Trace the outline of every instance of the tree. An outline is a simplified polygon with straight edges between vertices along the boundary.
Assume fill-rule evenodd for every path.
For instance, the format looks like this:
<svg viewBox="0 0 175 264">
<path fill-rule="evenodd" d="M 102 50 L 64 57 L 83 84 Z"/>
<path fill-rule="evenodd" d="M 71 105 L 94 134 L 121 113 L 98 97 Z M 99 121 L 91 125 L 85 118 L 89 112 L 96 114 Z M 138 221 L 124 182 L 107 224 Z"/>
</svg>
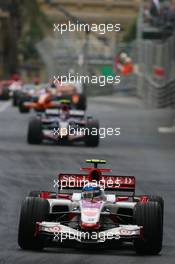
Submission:
<svg viewBox="0 0 175 264">
<path fill-rule="evenodd" d="M 127 43 L 132 41 L 136 39 L 137 29 L 137 16 L 129 26 L 127 30 L 126 31 L 126 32 L 123 37 L 123 42 L 127 42 Z"/>
<path fill-rule="evenodd" d="M 37 56 L 37 51 L 35 47 L 36 43 L 42 39 L 44 35 L 45 29 L 46 28 L 50 25 L 49 21 L 42 11 L 41 10 L 37 0 L 31 0 L 33 1 L 26 0 L 22 0 L 21 11 L 21 17 L 22 27 L 20 40 L 19 45 L 19 49 L 20 53 L 22 53 L 24 57 L 24 59 L 36 58 Z"/>
</svg>

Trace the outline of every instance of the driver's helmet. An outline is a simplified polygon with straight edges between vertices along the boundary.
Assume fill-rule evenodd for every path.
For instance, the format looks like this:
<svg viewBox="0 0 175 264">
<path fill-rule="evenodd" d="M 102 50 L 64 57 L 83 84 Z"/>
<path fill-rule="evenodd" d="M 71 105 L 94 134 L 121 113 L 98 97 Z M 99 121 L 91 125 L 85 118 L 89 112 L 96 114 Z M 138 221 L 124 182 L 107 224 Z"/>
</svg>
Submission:
<svg viewBox="0 0 175 264">
<path fill-rule="evenodd" d="M 61 104 L 60 107 L 62 112 L 67 113 L 70 111 L 70 106 L 66 104 Z"/>
<path fill-rule="evenodd" d="M 65 99 L 61 99 L 63 100 L 60 100 L 60 108 L 61 112 L 65 113 L 69 113 L 69 112 L 71 109 L 71 104 L 70 100 Z"/>
<path fill-rule="evenodd" d="M 68 101 L 66 100 L 61 100 L 60 103 L 60 116 L 62 120 L 67 120 L 70 116 L 70 104 L 66 102 Z"/>
<path fill-rule="evenodd" d="M 82 190 L 82 199 L 87 199 L 102 198 L 103 196 L 103 191 L 100 187 L 100 186 L 93 184 L 87 184 L 89 185 L 85 185 Z"/>
</svg>

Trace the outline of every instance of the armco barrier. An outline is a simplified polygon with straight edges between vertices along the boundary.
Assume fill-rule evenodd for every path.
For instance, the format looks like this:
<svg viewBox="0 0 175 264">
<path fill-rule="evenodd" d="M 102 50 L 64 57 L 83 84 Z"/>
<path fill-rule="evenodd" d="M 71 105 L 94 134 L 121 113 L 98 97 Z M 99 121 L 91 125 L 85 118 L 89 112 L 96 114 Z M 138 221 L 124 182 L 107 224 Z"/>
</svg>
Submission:
<svg viewBox="0 0 175 264">
<path fill-rule="evenodd" d="M 144 24 L 143 17 L 143 9 L 142 4 L 140 10 L 140 15 L 138 21 L 138 37 L 137 41 L 138 59 L 138 64 L 137 93 L 143 100 L 146 106 L 150 107 L 155 108 L 175 107 L 175 32 L 172 31 L 172 33 L 169 37 L 163 38 L 158 38 L 154 39 L 144 38 L 144 34 L 143 34 L 146 29 L 147 25 Z M 154 28 L 148 27 L 146 31 L 154 32 Z"/>
</svg>

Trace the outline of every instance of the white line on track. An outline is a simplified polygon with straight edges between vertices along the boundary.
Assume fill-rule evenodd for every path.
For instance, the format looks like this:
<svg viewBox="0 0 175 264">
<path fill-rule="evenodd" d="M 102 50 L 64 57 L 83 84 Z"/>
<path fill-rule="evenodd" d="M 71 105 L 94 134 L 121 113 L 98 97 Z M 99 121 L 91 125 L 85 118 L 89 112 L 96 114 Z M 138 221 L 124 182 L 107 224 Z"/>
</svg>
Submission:
<svg viewBox="0 0 175 264">
<path fill-rule="evenodd" d="M 0 103 L 0 112 L 6 111 L 5 110 L 10 106 L 11 102 L 9 100 L 8 102 L 2 103 L 2 106 Z"/>
</svg>

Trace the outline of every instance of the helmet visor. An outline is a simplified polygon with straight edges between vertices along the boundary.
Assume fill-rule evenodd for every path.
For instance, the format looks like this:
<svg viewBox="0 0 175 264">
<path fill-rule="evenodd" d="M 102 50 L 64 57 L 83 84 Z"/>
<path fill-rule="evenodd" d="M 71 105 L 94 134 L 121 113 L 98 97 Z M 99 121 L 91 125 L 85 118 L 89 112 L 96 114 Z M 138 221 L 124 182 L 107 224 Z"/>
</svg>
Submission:
<svg viewBox="0 0 175 264">
<path fill-rule="evenodd" d="M 82 198 L 85 199 L 92 199 L 96 197 L 99 197 L 101 195 L 101 191 L 99 190 L 94 190 L 92 191 L 86 191 L 82 192 Z"/>
</svg>

